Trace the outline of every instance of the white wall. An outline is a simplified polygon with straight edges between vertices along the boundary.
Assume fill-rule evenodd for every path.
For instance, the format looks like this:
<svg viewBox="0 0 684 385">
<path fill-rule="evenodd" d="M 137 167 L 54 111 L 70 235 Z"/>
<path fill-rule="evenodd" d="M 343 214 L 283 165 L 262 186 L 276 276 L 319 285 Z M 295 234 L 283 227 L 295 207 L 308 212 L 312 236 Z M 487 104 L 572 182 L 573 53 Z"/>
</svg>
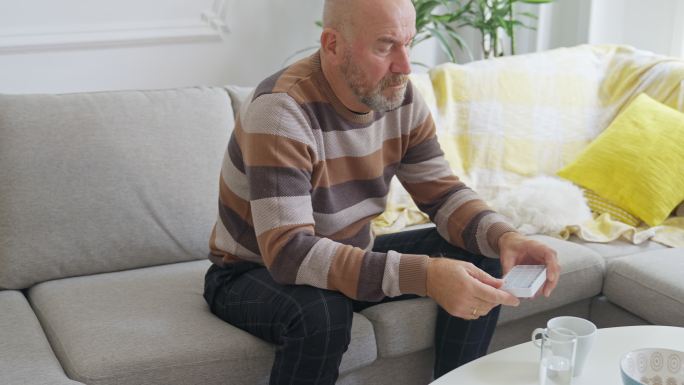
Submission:
<svg viewBox="0 0 684 385">
<path fill-rule="evenodd" d="M 23 1 L 0 1 L 0 93 L 59 92 L 227 84 L 252 85 L 280 68 L 287 57 L 299 49 L 316 44 L 319 32 L 313 21 L 320 19 L 323 2 L 315 0 L 227 0 L 223 9 L 225 17 L 217 17 L 216 21 L 224 21 L 230 31 L 221 33 L 200 19 L 204 11 L 220 11 L 220 1 L 204 0 L 119 0 L 115 1 L 97 0 L 21 0 Z"/>
<path fill-rule="evenodd" d="M 93 0 L 1 0 L 0 5 L 0 93 L 64 92 L 227 84 L 254 85 L 267 76 L 281 69 L 286 59 L 299 50 L 317 45 L 320 29 L 314 23 L 321 18 L 323 1 L 318 0 Z M 413 55 L 414 60 L 433 65 L 442 60 L 431 43 L 421 44 Z M 217 15 L 216 21 L 225 23 L 229 31 L 222 32 L 201 19 L 202 13 L 213 10 Z M 288 62 L 311 53 L 313 49 L 291 58 Z"/>
<path fill-rule="evenodd" d="M 536 31 L 519 29 L 517 33 L 518 53 L 532 52 L 587 43 L 596 44 L 625 44 L 665 55 L 684 57 L 684 0 L 555 0 L 552 4 L 519 6 L 520 10 L 539 15 Z"/>
<path fill-rule="evenodd" d="M 589 43 L 620 43 L 632 45 L 638 48 L 647 50 L 666 55 L 677 56 L 684 56 L 684 0 L 601 0 L 592 2 L 589 32 Z"/>
<path fill-rule="evenodd" d="M 321 18 L 322 0 L 8 0 L 0 0 L 0 93 L 64 92 L 227 84 L 254 85 L 283 66 L 286 59 L 300 49 L 316 46 L 320 30 L 313 22 Z M 623 43 L 664 54 L 684 56 L 684 0 L 556 0 L 554 4 L 522 7 L 527 11 L 539 14 L 538 31 L 519 30 L 517 34 L 518 54 L 585 43 Z M 416 46 L 411 59 L 430 65 L 445 61 L 435 41 L 429 41 Z M 463 33 L 479 57 L 479 32 L 466 29 Z M 217 23 L 225 23 L 229 31 L 225 33 Z M 312 52 L 311 50 L 294 57 L 290 61 Z M 459 62 L 469 61 L 462 53 Z"/>
</svg>

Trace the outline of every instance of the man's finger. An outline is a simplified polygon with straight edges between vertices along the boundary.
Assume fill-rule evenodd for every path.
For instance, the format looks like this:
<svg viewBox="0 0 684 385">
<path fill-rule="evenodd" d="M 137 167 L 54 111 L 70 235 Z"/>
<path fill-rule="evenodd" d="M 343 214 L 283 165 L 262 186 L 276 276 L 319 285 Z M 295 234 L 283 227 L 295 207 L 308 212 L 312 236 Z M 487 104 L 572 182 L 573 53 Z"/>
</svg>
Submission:
<svg viewBox="0 0 684 385">
<path fill-rule="evenodd" d="M 555 288 L 557 286 L 560 274 L 560 267 L 558 263 L 556 253 L 552 251 L 548 251 L 544 258 L 547 269 L 547 278 L 546 282 L 544 286 L 543 292 L 546 297 L 549 297 L 551 293 Z"/>
<path fill-rule="evenodd" d="M 500 288 L 503 284 L 503 280 L 494 277 L 489 274 L 483 270 L 473 266 L 474 268 L 470 271 L 474 278 L 485 284 L 496 288 Z"/>
<path fill-rule="evenodd" d="M 474 296 L 486 302 L 511 306 L 518 306 L 520 302 L 518 298 L 509 293 L 491 286 L 479 281 L 475 281 L 475 291 Z"/>
</svg>

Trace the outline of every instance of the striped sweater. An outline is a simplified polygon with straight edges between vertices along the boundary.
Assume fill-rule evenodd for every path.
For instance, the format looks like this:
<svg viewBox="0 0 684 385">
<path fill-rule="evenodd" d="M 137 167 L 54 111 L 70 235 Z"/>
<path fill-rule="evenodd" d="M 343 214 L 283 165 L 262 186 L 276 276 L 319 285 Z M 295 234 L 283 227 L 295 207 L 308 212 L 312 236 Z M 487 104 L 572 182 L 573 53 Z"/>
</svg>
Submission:
<svg viewBox="0 0 684 385">
<path fill-rule="evenodd" d="M 435 127 L 428 108 L 412 84 L 408 87 L 402 105 L 392 111 L 357 114 L 346 109 L 333 93 L 321 70 L 320 57 L 317 53 L 269 77 L 258 86 L 250 100 L 243 104 L 225 154 L 220 177 L 219 214 L 210 238 L 210 260 L 220 265 L 241 261 L 251 261 L 265 265 L 276 282 L 284 284 L 303 284 L 338 291 L 351 298 L 370 301 L 407 293 L 425 295 L 428 257 L 395 252 L 381 253 L 371 251 L 373 243 L 370 221 L 384 211 L 391 178 L 396 175 L 422 211 L 429 215 L 441 235 L 451 243 L 475 253 L 496 257 L 498 239 L 505 232 L 514 230 L 451 172 L 437 141 Z"/>
</svg>

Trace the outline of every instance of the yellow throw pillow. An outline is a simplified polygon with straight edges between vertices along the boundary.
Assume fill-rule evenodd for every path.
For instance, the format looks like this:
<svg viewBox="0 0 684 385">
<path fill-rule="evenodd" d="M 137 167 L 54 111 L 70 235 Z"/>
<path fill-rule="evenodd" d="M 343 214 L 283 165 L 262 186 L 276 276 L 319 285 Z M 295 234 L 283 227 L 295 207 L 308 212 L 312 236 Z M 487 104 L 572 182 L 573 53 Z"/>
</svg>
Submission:
<svg viewBox="0 0 684 385">
<path fill-rule="evenodd" d="M 583 194 L 591 211 L 597 214 L 609 214 L 611 218 L 634 227 L 636 227 L 641 223 L 640 219 L 616 205 L 611 201 L 600 196 L 591 190 L 583 189 Z"/>
<path fill-rule="evenodd" d="M 579 156 L 575 161 L 559 171 L 558 175 L 598 194 L 638 217 L 650 226 L 656 226 L 663 222 L 678 204 L 684 200 L 684 113 L 677 111 L 654 100 L 642 93 L 620 113 L 604 132 L 599 135 Z"/>
</svg>

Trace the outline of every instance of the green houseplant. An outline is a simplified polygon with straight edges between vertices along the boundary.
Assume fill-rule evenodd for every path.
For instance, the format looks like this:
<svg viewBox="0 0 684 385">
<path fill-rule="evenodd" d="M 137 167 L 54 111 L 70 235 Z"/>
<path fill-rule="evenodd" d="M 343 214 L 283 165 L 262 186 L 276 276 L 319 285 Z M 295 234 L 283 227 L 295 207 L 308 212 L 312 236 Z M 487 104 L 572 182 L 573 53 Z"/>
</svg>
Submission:
<svg viewBox="0 0 684 385">
<path fill-rule="evenodd" d="M 417 33 L 414 45 L 432 37 L 436 38 L 449 60 L 453 62 L 458 61 L 453 47 L 458 46 L 468 55 L 470 60 L 473 60 L 472 52 L 465 41 L 457 32 L 461 27 L 471 27 L 477 29 L 481 34 L 483 57 L 488 58 L 505 55 L 501 42 L 503 33 L 510 38 L 510 54 L 515 55 L 515 28 L 520 27 L 534 29 L 534 27 L 520 20 L 519 17 L 524 17 L 528 21 L 537 19 L 537 15 L 527 12 L 515 12 L 515 3 L 538 4 L 550 3 L 554 0 L 412 0 L 416 10 L 416 27 Z"/>
<path fill-rule="evenodd" d="M 467 53 L 471 61 L 473 59 L 472 52 L 468 45 L 456 30 L 456 24 L 462 24 L 466 17 L 470 6 L 462 7 L 459 0 L 412 0 L 416 11 L 416 35 L 411 44 L 412 47 L 431 38 L 437 39 L 439 46 L 450 61 L 457 62 L 457 56 L 453 46 L 457 46 Z"/>
<path fill-rule="evenodd" d="M 469 26 L 479 30 L 482 36 L 482 45 L 483 55 L 484 59 L 499 56 L 504 56 L 504 52 L 501 40 L 502 36 L 502 31 L 509 38 L 510 44 L 509 54 L 513 55 L 516 53 L 515 40 L 515 31 L 516 27 L 521 27 L 531 29 L 536 28 L 515 17 L 521 16 L 528 20 L 536 20 L 537 16 L 528 12 L 515 12 L 514 7 L 514 3 L 537 4 L 543 4 L 550 3 L 554 0 L 468 0 L 462 7 L 459 27 Z"/>
</svg>

